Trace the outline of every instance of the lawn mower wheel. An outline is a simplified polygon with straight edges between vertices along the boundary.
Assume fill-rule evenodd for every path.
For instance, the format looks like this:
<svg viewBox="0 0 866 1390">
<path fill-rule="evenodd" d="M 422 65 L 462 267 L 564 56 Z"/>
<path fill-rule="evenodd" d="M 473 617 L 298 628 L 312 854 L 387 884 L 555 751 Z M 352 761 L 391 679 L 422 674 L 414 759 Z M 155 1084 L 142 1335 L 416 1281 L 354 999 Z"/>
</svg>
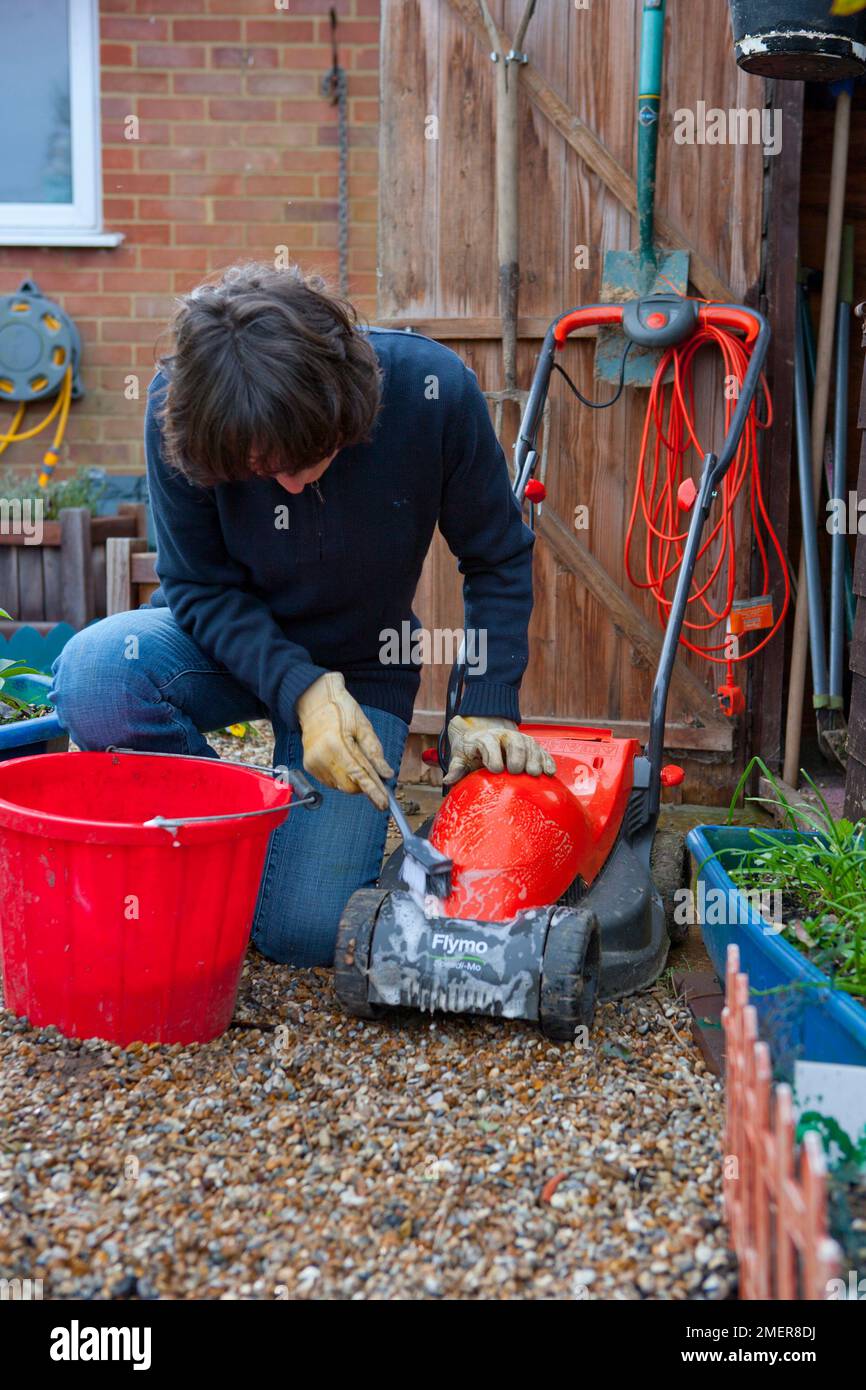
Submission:
<svg viewBox="0 0 866 1390">
<path fill-rule="evenodd" d="M 381 1019 L 386 1012 L 383 1007 L 368 1000 L 368 970 L 372 938 L 379 909 L 387 894 L 386 889 L 358 889 L 350 898 L 341 917 L 335 951 L 335 987 L 342 1006 L 353 1016 L 370 1020 Z"/>
<path fill-rule="evenodd" d="M 557 1041 L 574 1041 L 577 1027 L 592 1028 L 599 981 L 601 957 L 598 923 L 594 913 L 577 907 L 563 907 L 557 909 L 551 919 L 544 947 L 539 1005 L 539 1019 L 544 1035 Z"/>
<path fill-rule="evenodd" d="M 651 852 L 651 872 L 653 881 L 663 903 L 668 936 L 672 944 L 681 944 L 687 938 L 689 929 L 688 922 L 678 922 L 675 916 L 676 908 L 681 901 L 676 895 L 690 884 L 690 863 L 684 835 L 676 829 L 665 828 L 656 831 Z"/>
</svg>

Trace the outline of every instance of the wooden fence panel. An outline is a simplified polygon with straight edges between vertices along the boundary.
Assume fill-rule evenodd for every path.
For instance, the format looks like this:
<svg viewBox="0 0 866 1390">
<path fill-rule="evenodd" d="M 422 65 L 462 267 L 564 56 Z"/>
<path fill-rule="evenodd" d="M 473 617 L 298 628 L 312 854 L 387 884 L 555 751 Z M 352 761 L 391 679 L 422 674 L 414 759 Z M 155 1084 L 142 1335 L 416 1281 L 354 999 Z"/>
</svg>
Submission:
<svg viewBox="0 0 866 1390">
<path fill-rule="evenodd" d="M 739 949 L 733 944 L 728 948 L 724 1013 L 726 1113 L 723 1162 L 725 1211 L 732 1245 L 739 1259 L 741 1299 L 793 1301 L 826 1299 L 828 1281 L 839 1276 L 843 1252 L 828 1233 L 825 1165 L 821 1141 L 813 1131 L 805 1133 L 798 1164 L 792 1094 L 789 1085 L 772 1086 L 772 1067 L 769 1047 L 758 1039 L 757 1012 L 749 1002 L 748 977 L 739 970 Z"/>
</svg>

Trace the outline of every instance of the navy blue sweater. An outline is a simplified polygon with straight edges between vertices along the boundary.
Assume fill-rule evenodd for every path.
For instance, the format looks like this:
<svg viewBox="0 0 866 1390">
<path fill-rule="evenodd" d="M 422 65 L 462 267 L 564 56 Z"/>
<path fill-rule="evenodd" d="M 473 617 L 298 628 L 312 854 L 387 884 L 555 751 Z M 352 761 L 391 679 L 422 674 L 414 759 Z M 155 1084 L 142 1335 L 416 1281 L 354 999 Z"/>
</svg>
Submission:
<svg viewBox="0 0 866 1390">
<path fill-rule="evenodd" d="M 145 429 L 148 482 L 155 524 L 161 589 L 152 602 L 168 606 L 181 627 L 291 728 L 298 728 L 294 701 L 324 671 L 340 671 L 354 699 L 410 721 L 421 672 L 411 659 L 395 666 L 379 659 L 387 631 L 403 632 L 402 623 L 419 626 L 410 606 L 437 522 L 464 575 L 465 628 L 486 631 L 486 671 L 467 675 L 460 712 L 519 719 L 518 689 L 527 661 L 527 627 L 532 605 L 531 554 L 533 540 L 510 490 L 507 466 L 474 373 L 449 348 L 417 334 L 371 328 L 369 334 L 383 371 L 382 405 L 370 441 L 339 451 L 315 488 L 291 496 L 274 479 L 253 479 L 201 489 L 164 462 L 155 407 L 166 390 L 166 377 L 159 371 L 149 385 Z"/>
</svg>

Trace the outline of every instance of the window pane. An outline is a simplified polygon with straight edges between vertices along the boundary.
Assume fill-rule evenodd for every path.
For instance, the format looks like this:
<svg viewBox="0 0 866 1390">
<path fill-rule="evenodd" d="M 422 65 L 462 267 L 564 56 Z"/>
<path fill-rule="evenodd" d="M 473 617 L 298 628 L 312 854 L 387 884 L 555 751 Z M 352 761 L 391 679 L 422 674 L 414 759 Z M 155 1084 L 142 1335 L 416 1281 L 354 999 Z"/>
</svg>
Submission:
<svg viewBox="0 0 866 1390">
<path fill-rule="evenodd" d="M 28 203 L 61 204 L 73 201 L 70 112 L 69 39 L 69 0 L 0 0 L 0 129 L 4 141 L 0 164 L 0 203 Z"/>
</svg>

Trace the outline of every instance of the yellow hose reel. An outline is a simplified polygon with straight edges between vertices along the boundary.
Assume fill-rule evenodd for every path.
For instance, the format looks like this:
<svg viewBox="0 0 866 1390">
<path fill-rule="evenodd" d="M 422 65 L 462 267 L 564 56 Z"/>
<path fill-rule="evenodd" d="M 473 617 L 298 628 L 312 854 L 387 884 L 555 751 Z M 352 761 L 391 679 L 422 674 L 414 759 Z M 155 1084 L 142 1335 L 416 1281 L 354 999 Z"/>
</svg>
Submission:
<svg viewBox="0 0 866 1390">
<path fill-rule="evenodd" d="M 18 403 L 10 429 L 0 433 L 0 454 L 4 453 L 10 444 L 33 438 L 54 423 L 55 427 L 51 445 L 44 455 L 39 485 L 46 486 L 57 463 L 72 400 L 80 398 L 84 393 L 79 374 L 81 351 L 80 335 L 74 323 L 61 307 L 43 295 L 35 281 L 26 279 L 14 293 L 0 297 L 0 404 L 5 400 Z M 56 398 L 48 413 L 39 424 L 25 430 L 21 428 L 28 403 Z"/>
</svg>

